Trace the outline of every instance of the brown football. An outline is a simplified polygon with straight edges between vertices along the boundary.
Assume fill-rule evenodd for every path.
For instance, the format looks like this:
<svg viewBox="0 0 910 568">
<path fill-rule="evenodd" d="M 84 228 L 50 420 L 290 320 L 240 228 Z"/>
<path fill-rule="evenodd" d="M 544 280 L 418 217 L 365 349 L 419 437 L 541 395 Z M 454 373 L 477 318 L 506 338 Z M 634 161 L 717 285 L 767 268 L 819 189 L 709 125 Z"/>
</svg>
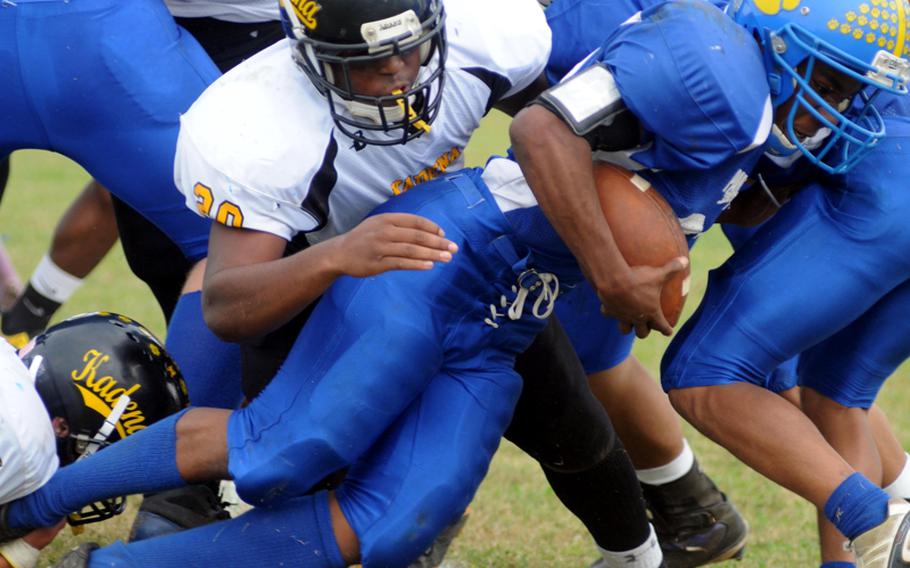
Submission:
<svg viewBox="0 0 910 568">
<path fill-rule="evenodd" d="M 621 167 L 604 162 L 596 161 L 594 167 L 595 182 L 598 190 L 602 210 L 609 225 L 618 248 L 629 266 L 662 266 L 674 258 L 688 255 L 688 246 L 677 217 L 669 205 L 647 180 Z M 667 282 L 661 293 L 661 307 L 668 322 L 674 327 L 678 321 L 689 289 L 689 267 Z"/>
</svg>

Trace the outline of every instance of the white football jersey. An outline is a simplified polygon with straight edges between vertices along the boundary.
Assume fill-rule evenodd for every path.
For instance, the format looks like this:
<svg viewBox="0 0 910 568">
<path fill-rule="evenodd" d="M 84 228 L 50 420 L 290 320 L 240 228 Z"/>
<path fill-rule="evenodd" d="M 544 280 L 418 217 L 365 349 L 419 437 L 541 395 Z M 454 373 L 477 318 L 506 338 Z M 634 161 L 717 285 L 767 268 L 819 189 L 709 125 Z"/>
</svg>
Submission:
<svg viewBox="0 0 910 568">
<path fill-rule="evenodd" d="M 55 438 L 47 411 L 34 387 L 33 380 L 11 345 L 0 338 L 0 504 L 22 497 L 38 489 L 51 477 L 58 467 Z"/>
<path fill-rule="evenodd" d="M 222 223 L 271 233 L 289 240 L 302 231 L 313 244 L 349 230 L 379 204 L 443 173 L 464 167 L 464 147 L 493 102 L 522 90 L 543 72 L 550 48 L 550 32 L 536 0 L 446 0 L 448 53 L 446 79 L 439 111 L 430 132 L 402 145 L 354 147 L 351 139 L 336 131 L 326 102 L 292 60 L 289 42 L 280 42 L 241 64 L 211 85 L 182 118 L 175 165 L 175 180 L 191 208 Z"/>
<path fill-rule="evenodd" d="M 244 23 L 262 22 L 280 19 L 278 8 L 278 0 L 165 0 L 166 5 L 173 16 L 191 18 L 209 17 L 229 22 Z"/>
</svg>

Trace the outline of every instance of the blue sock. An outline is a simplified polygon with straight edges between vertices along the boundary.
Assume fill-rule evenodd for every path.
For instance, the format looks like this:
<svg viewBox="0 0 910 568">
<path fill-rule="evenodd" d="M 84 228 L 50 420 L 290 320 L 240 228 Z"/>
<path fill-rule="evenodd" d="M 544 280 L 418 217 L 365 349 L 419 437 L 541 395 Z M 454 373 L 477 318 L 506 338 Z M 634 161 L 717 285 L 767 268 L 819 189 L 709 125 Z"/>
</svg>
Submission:
<svg viewBox="0 0 910 568">
<path fill-rule="evenodd" d="M 186 484 L 180 476 L 176 464 L 176 423 L 185 411 L 181 411 L 103 449 L 90 457 L 59 469 L 46 484 L 33 493 L 10 504 L 8 515 L 9 525 L 14 528 L 33 528 L 51 526 L 67 515 L 91 503 L 108 498 L 181 487 Z"/>
<path fill-rule="evenodd" d="M 855 568 L 855 564 L 851 562 L 841 561 L 833 561 L 829 562 L 825 562 L 821 564 L 820 568 Z"/>
<path fill-rule="evenodd" d="M 242 400 L 240 346 L 222 341 L 210 331 L 203 320 L 200 291 L 181 295 L 171 318 L 166 337 L 166 348 L 177 363 L 186 382 L 192 406 L 221 408 L 233 410 L 237 408 Z"/>
<path fill-rule="evenodd" d="M 859 473 L 854 473 L 842 482 L 830 496 L 824 507 L 824 514 L 838 529 L 843 535 L 852 540 L 861 534 L 883 522 L 887 517 L 887 511 L 889 498 L 887 494 Z"/>
<path fill-rule="evenodd" d="M 217 566 L 248 566 L 267 567 L 290 566 L 305 568 L 332 568 L 345 566 L 332 529 L 328 503 L 328 493 L 323 491 L 314 495 L 286 500 L 274 507 L 258 507 L 235 519 L 129 544 L 118 543 L 91 553 L 89 568 L 134 568 L 143 567 L 166 568 L 205 568 Z"/>
</svg>

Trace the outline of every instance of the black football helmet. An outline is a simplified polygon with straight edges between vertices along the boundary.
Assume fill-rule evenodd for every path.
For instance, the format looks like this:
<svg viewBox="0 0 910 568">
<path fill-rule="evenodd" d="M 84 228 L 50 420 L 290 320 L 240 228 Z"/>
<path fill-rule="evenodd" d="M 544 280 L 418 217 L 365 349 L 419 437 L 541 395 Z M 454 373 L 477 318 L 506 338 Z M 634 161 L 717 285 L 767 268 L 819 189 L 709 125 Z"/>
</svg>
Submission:
<svg viewBox="0 0 910 568">
<path fill-rule="evenodd" d="M 61 465 L 67 465 L 186 407 L 188 403 L 186 387 L 179 370 L 158 339 L 142 325 L 125 316 L 109 313 L 92 313 L 74 317 L 49 328 L 20 350 L 20 356 L 35 378 L 36 388 L 45 405 L 58 433 L 57 448 Z M 69 517 L 70 524 L 77 525 L 104 520 L 122 512 L 125 499 L 116 498 L 90 505 Z"/>
<path fill-rule="evenodd" d="M 427 132 L 438 113 L 445 80 L 444 70 L 447 48 L 444 26 L 445 16 L 441 0 L 279 0 L 280 10 L 285 33 L 294 41 L 293 56 L 298 65 L 328 102 L 331 114 L 338 129 L 358 144 L 388 145 L 403 144 Z M 407 91 L 379 96 L 369 96 L 352 92 L 350 74 L 352 66 L 367 64 L 416 49 L 420 51 L 421 69 L 415 82 Z"/>
</svg>

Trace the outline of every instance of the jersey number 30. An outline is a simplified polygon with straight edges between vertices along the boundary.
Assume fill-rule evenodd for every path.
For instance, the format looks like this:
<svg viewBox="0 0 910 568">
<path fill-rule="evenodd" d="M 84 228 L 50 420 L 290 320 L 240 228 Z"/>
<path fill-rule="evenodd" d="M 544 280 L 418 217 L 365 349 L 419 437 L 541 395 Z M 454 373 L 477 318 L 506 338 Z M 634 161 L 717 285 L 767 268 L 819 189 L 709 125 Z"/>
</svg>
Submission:
<svg viewBox="0 0 910 568">
<path fill-rule="evenodd" d="M 224 201 L 218 207 L 215 217 L 216 221 L 224 225 L 237 228 L 241 228 L 243 224 L 243 215 L 239 206 L 229 201 Z M 211 212 L 214 199 L 213 194 L 211 189 L 201 183 L 196 183 L 194 187 L 194 193 L 197 205 L 197 208 L 202 215 L 209 217 Z"/>
</svg>

